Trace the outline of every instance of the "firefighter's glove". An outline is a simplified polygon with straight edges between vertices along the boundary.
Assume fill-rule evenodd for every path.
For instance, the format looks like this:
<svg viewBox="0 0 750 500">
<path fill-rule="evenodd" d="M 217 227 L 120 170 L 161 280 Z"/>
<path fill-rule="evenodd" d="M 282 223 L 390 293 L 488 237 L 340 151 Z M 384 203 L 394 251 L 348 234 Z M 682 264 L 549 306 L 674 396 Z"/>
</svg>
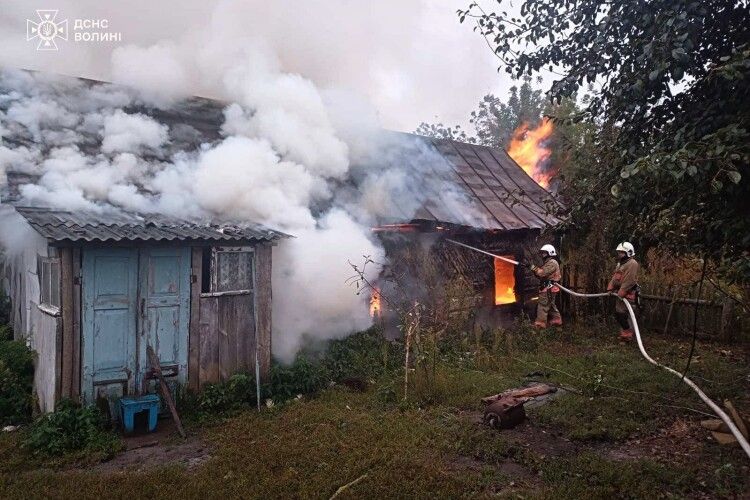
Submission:
<svg viewBox="0 0 750 500">
<path fill-rule="evenodd" d="M 627 294 L 626 291 L 621 289 L 617 292 L 617 296 L 621 298 L 625 298 Z"/>
</svg>

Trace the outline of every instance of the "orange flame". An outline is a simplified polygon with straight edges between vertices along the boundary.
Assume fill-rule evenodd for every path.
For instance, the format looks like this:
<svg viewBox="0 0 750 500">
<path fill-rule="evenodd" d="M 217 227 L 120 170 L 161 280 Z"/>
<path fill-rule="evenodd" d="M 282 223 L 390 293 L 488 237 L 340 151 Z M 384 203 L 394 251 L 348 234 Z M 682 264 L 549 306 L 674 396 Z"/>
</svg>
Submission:
<svg viewBox="0 0 750 500">
<path fill-rule="evenodd" d="M 514 303 L 516 300 L 514 289 L 515 285 L 514 266 L 500 259 L 494 258 L 495 282 L 495 304 L 500 305 Z M 513 256 L 505 256 L 508 258 L 513 258 Z"/>
<path fill-rule="evenodd" d="M 381 301 L 380 290 L 377 288 L 373 288 L 370 300 L 370 313 L 371 317 L 376 318 L 380 317 L 381 313 Z"/>
<path fill-rule="evenodd" d="M 535 129 L 529 129 L 528 124 L 523 123 L 514 131 L 508 151 L 509 155 L 522 167 L 525 172 L 544 188 L 548 188 L 551 180 L 556 172 L 542 172 L 543 163 L 551 156 L 551 150 L 543 146 L 544 142 L 549 139 L 554 129 L 552 121 L 544 117 Z"/>
</svg>

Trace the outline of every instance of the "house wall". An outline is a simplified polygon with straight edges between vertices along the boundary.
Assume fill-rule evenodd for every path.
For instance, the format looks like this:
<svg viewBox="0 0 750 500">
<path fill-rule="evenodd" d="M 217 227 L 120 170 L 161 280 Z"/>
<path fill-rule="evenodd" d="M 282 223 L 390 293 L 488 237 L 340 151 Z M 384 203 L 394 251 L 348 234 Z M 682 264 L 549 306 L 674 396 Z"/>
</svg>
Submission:
<svg viewBox="0 0 750 500">
<path fill-rule="evenodd" d="M 56 403 L 59 398 L 58 379 L 60 357 L 59 353 L 61 329 L 60 314 L 54 315 L 39 308 L 40 298 L 40 288 L 37 264 L 39 257 L 57 256 L 57 250 L 48 246 L 47 240 L 32 230 L 25 232 L 23 249 L 13 254 L 5 254 L 3 265 L 3 285 L 11 303 L 12 313 L 11 318 L 15 338 L 24 341 L 35 353 L 34 391 L 39 409 L 44 412 L 53 410 Z"/>
</svg>

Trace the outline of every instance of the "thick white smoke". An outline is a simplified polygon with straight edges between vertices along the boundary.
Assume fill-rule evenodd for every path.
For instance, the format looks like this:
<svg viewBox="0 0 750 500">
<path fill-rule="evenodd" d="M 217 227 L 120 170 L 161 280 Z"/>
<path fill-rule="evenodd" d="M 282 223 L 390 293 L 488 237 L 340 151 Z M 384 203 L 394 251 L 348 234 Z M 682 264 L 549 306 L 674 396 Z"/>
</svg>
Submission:
<svg viewBox="0 0 750 500">
<path fill-rule="evenodd" d="M 38 175 L 38 180 L 19 187 L 23 203 L 76 210 L 107 211 L 116 207 L 147 213 L 162 213 L 174 216 L 260 222 L 293 234 L 296 238 L 282 243 L 275 253 L 274 352 L 284 362 L 293 358 L 305 335 L 320 339 L 344 336 L 370 325 L 366 299 L 345 283 L 352 272 L 349 262 L 359 262 L 365 254 L 383 260 L 382 252 L 372 238 L 368 226 L 336 206 L 331 183 L 345 181 L 349 171 L 348 145 L 336 135 L 319 92 L 307 79 L 266 67 L 256 74 L 248 70 L 264 61 L 249 59 L 243 73 L 235 67 L 227 77 L 228 89 L 242 104 L 227 105 L 222 131 L 225 137 L 194 152 L 178 151 L 169 155 L 169 127 L 145 115 L 124 109 L 138 104 L 143 95 L 120 95 L 120 88 L 96 88 L 101 97 L 110 92 L 118 94 L 92 104 L 85 96 L 92 90 L 73 80 L 49 80 L 44 76 L 9 70 L 2 72 L 3 97 L 12 101 L 0 117 L 5 138 L 0 154 L 3 170 L 10 168 Z M 3 218 L 3 242 L 7 250 L 18 248 L 18 231 L 11 230 L 11 219 Z M 18 138 L 25 138 L 29 144 L 20 146 Z M 329 207 L 313 213 L 313 206 Z"/>
<path fill-rule="evenodd" d="M 219 4 L 208 27 L 180 44 L 162 41 L 150 46 L 128 46 L 116 49 L 112 57 L 112 75 L 136 89 L 98 85 L 15 71 L 4 71 L 0 77 L 1 98 L 11 102 L 0 115 L 0 188 L 8 168 L 38 174 L 38 181 L 20 187 L 24 203 L 78 210 L 105 211 L 115 208 L 193 218 L 259 222 L 295 235 L 274 249 L 274 355 L 283 361 L 291 360 L 306 336 L 318 339 L 338 338 L 370 326 L 366 297 L 345 283 L 353 272 L 349 262 L 361 263 L 365 254 L 380 262 L 385 258 L 369 227 L 380 217 L 410 218 L 429 196 L 439 192 L 445 201 L 455 200 L 456 211 L 465 210 L 465 197 L 440 176 L 442 158 L 433 152 L 407 144 L 408 153 L 398 153 L 402 138 L 391 136 L 384 141 L 374 112 L 364 99 L 349 90 L 331 87 L 322 90 L 303 75 L 287 72 L 282 61 L 291 57 L 285 42 L 270 33 L 252 32 L 236 22 L 228 3 Z M 146 104 L 169 109 L 197 85 L 227 101 L 220 138 L 194 152 L 175 150 L 170 140 L 170 127 L 132 109 Z M 320 64 L 310 69 L 318 81 L 323 79 Z M 378 270 L 372 267 L 367 277 L 374 280 Z M 400 154 L 418 160 L 411 166 Z M 394 215 L 388 207 L 399 207 Z"/>
</svg>

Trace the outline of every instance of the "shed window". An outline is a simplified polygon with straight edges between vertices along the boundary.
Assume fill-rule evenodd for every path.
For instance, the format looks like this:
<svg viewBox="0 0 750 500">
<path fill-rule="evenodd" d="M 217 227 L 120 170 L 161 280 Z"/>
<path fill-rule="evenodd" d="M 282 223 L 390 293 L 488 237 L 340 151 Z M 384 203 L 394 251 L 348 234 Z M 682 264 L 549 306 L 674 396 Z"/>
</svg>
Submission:
<svg viewBox="0 0 750 500">
<path fill-rule="evenodd" d="M 60 260 L 56 258 L 41 257 L 39 263 L 40 299 L 40 304 L 56 311 L 60 310 Z"/>
<path fill-rule="evenodd" d="M 254 255 L 252 248 L 244 247 L 215 247 L 210 252 L 210 261 L 207 257 L 208 251 L 204 251 L 203 260 L 202 293 L 247 292 L 252 291 L 254 278 L 253 259 Z"/>
</svg>

